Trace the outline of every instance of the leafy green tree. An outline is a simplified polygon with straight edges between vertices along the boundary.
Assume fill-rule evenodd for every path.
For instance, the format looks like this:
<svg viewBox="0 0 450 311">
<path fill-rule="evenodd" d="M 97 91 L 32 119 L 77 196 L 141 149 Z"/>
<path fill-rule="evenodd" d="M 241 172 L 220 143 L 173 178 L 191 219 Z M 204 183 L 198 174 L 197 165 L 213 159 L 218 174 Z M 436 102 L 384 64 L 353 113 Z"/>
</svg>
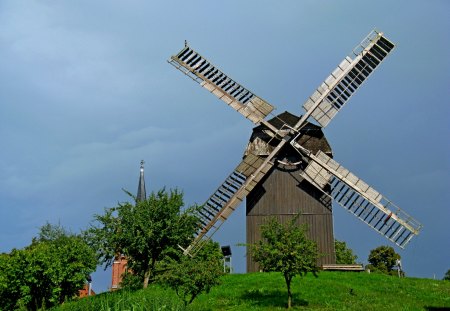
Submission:
<svg viewBox="0 0 450 311">
<path fill-rule="evenodd" d="M 296 218 L 285 224 L 280 223 L 274 218 L 270 218 L 267 224 L 261 226 L 261 231 L 262 239 L 258 242 L 252 245 L 248 245 L 253 258 L 260 266 L 263 271 L 274 271 L 282 273 L 286 283 L 288 295 L 288 309 L 292 304 L 291 281 L 297 274 L 301 277 L 311 271 L 316 277 L 318 272 L 317 261 L 319 256 L 317 246 L 315 242 L 307 238 L 305 225 L 299 227 L 296 223 Z"/>
<path fill-rule="evenodd" d="M 25 284 L 24 267 L 26 267 L 25 251 L 13 249 L 9 254 L 4 253 L 0 255 L 0 310 L 13 310 L 24 305 L 21 298 L 25 296 L 22 292 L 27 290 L 21 286 Z"/>
<path fill-rule="evenodd" d="M 58 225 L 54 225 L 47 222 L 44 226 L 41 227 L 37 237 L 33 239 L 33 243 L 59 241 L 57 240 L 63 239 L 68 236 L 71 236 L 72 234 L 59 224 Z"/>
<path fill-rule="evenodd" d="M 142 277 L 139 275 L 134 274 L 131 270 L 125 270 L 125 271 L 122 275 L 122 280 L 120 283 L 120 288 L 122 288 L 133 291 L 137 290 L 142 289 L 143 285 Z"/>
<path fill-rule="evenodd" d="M 78 294 L 78 290 L 84 286 L 87 276 L 95 270 L 97 263 L 95 253 L 80 236 L 67 232 L 59 225 L 55 226 L 48 224 L 41 228 L 40 236 L 34 239 L 31 245 L 21 250 L 14 250 L 9 254 L 1 255 L 0 280 L 0 308 L 11 309 L 22 307 L 31 310 L 36 310 L 40 308 L 49 308 L 71 299 Z"/>
<path fill-rule="evenodd" d="M 338 264 L 356 264 L 357 255 L 354 255 L 353 250 L 348 247 L 344 241 L 335 240 L 335 244 L 336 262 Z"/>
<path fill-rule="evenodd" d="M 446 273 L 443 279 L 444 280 L 449 280 L 450 282 L 450 268 Z"/>
<path fill-rule="evenodd" d="M 370 264 L 366 267 L 375 272 L 379 272 L 385 274 L 396 274 L 392 267 L 396 266 L 396 262 L 401 259 L 401 256 L 397 253 L 395 251 L 392 247 L 388 246 L 380 246 L 372 250 L 371 249 L 368 259 Z"/>
<path fill-rule="evenodd" d="M 164 272 L 158 279 L 162 284 L 171 288 L 176 292 L 177 296 L 183 300 L 185 306 L 193 302 L 195 298 L 203 292 L 209 293 L 210 289 L 214 286 L 220 283 L 220 276 L 223 275 L 222 253 L 218 243 L 208 241 L 192 259 L 192 257 L 181 255 L 178 261 L 169 258 L 166 262 L 162 264 Z"/>
<path fill-rule="evenodd" d="M 98 251 L 98 259 L 107 267 L 112 265 L 115 257 L 118 253 L 124 254 L 128 261 L 128 268 L 132 271 L 133 279 L 139 278 L 146 289 L 150 281 L 154 281 L 157 263 L 167 255 L 173 253 L 174 249 L 178 249 L 178 245 L 187 245 L 192 238 L 198 223 L 197 217 L 194 216 L 194 212 L 197 207 L 190 207 L 183 211 L 183 194 L 177 190 L 167 191 L 163 189 L 156 193 L 152 193 L 146 200 L 136 202 L 135 206 L 128 202 L 120 204 L 116 207 L 105 209 L 104 215 L 94 215 L 94 225 L 86 231 L 86 235 L 90 242 Z"/>
</svg>

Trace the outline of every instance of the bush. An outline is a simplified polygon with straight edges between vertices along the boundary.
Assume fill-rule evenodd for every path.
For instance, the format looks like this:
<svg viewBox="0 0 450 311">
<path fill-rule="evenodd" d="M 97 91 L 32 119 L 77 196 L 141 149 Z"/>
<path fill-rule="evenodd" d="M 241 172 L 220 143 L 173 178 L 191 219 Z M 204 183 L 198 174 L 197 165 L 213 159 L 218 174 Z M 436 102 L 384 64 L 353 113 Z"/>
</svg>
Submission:
<svg viewBox="0 0 450 311">
<path fill-rule="evenodd" d="M 338 264 L 356 264 L 356 262 L 357 256 L 353 254 L 353 250 L 349 248 L 346 244 L 346 242 L 335 240 L 335 244 L 336 262 Z"/>
<path fill-rule="evenodd" d="M 446 273 L 443 279 L 444 280 L 449 280 L 450 282 L 450 268 Z"/>
<path fill-rule="evenodd" d="M 185 306 L 192 303 L 197 296 L 204 292 L 209 293 L 210 289 L 220 283 L 218 278 L 223 274 L 222 255 L 219 245 L 220 244 L 208 241 L 193 258 L 182 255 L 178 261 L 169 258 L 161 265 L 165 272 L 159 276 L 159 281 L 164 286 L 172 288 L 176 293 L 179 298 L 183 301 Z"/>
<path fill-rule="evenodd" d="M 397 264 L 397 260 L 400 260 L 401 256 L 395 252 L 393 248 L 389 246 L 380 246 L 370 251 L 368 259 L 370 265 L 366 266 L 372 271 L 386 274 L 394 275 L 398 272 L 393 270 L 393 268 Z"/>
</svg>

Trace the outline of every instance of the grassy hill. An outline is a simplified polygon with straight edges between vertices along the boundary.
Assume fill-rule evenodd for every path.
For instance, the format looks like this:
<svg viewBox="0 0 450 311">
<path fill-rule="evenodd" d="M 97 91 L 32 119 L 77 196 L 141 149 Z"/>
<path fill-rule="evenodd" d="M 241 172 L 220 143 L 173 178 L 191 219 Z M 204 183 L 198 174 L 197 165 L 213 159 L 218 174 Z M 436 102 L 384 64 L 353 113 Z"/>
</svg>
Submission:
<svg viewBox="0 0 450 311">
<path fill-rule="evenodd" d="M 320 272 L 318 279 L 311 275 L 301 279 L 296 277 L 293 282 L 293 310 L 450 310 L 450 281 L 412 278 L 399 278 L 392 276 L 362 273 L 342 272 Z M 254 273 L 252 274 L 235 274 L 223 276 L 221 285 L 215 288 L 208 294 L 199 296 L 187 310 L 284 310 L 286 305 L 286 290 L 283 277 L 277 273 Z M 183 310 L 183 307 L 174 292 L 152 285 L 149 289 L 132 292 L 120 291 L 112 293 L 105 293 L 63 305 L 55 310 L 106 310 L 110 311 L 119 310 Z"/>
</svg>

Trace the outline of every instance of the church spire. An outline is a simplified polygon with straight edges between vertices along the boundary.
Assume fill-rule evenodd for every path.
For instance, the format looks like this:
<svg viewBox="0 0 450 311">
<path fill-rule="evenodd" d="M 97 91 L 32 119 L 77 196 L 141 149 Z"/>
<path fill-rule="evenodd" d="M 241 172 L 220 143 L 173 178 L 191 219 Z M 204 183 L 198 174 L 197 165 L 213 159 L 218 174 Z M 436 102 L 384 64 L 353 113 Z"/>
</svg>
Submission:
<svg viewBox="0 0 450 311">
<path fill-rule="evenodd" d="M 141 160 L 140 165 L 140 173 L 138 189 L 136 199 L 137 202 L 144 201 L 146 198 L 145 180 L 144 177 L 144 160 Z"/>
</svg>

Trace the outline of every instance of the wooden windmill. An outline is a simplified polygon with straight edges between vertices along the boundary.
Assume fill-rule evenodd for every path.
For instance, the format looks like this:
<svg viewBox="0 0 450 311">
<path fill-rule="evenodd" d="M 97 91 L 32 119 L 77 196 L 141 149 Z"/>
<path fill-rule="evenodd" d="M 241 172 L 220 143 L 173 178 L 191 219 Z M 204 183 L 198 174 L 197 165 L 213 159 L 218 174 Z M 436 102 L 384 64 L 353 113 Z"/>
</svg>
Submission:
<svg viewBox="0 0 450 311">
<path fill-rule="evenodd" d="M 303 222 L 309 223 L 311 237 L 319 242 L 320 252 L 331 254 L 325 261 L 333 263 L 334 241 L 332 231 L 331 199 L 375 230 L 403 249 L 413 236 L 417 235 L 423 226 L 399 208 L 373 188 L 331 158 L 331 149 L 323 135 L 322 131 L 368 77 L 394 48 L 394 44 L 380 32 L 374 30 L 351 52 L 304 103 L 305 112 L 301 118 L 286 112 L 269 120 L 265 119 L 274 110 L 273 106 L 228 76 L 206 59 L 187 45 L 176 55 L 167 61 L 258 126 L 254 129 L 253 134 L 242 161 L 209 198 L 199 212 L 199 229 L 192 243 L 183 250 L 185 254 L 194 255 L 202 246 L 218 229 L 243 200 L 247 196 L 247 242 L 251 243 L 259 238 L 258 227 L 262 220 L 258 217 L 249 219 L 253 216 L 262 216 L 275 213 L 283 221 L 283 215 L 302 214 Z M 280 194 L 285 189 L 291 189 L 289 193 Z M 307 217 L 308 212 L 318 217 Z M 307 121 L 311 119 L 315 120 L 316 125 Z M 286 176 L 291 176 L 290 182 Z M 255 207 L 258 212 L 254 215 Z"/>
</svg>

